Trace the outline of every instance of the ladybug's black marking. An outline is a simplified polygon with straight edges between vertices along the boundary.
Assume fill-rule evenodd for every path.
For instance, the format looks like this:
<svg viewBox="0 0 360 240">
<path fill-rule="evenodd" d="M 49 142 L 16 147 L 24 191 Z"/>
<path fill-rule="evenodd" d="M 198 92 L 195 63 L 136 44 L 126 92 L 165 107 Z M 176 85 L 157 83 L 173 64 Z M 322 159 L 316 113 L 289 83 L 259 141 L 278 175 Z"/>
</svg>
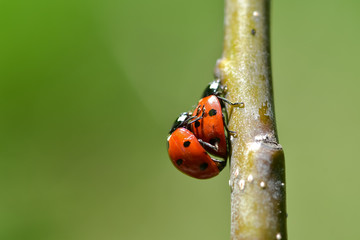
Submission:
<svg viewBox="0 0 360 240">
<path fill-rule="evenodd" d="M 216 137 L 211 139 L 210 139 L 209 143 L 213 145 L 215 145 L 215 144 L 220 142 L 220 139 Z"/>
<path fill-rule="evenodd" d="M 253 30 L 252 28 L 251 33 L 253 36 L 256 34 L 256 30 L 254 29 Z"/>
<path fill-rule="evenodd" d="M 183 144 L 184 147 L 189 147 L 190 145 L 190 141 L 185 141 Z"/>
<path fill-rule="evenodd" d="M 180 166 L 183 162 L 183 160 L 182 159 L 178 159 L 177 161 L 176 159 L 176 164 Z"/>
<path fill-rule="evenodd" d="M 195 126 L 197 129 L 200 125 L 200 122 L 199 121 L 195 121 Z"/>
<path fill-rule="evenodd" d="M 186 124 L 190 117 L 191 116 L 190 113 L 186 112 L 182 112 L 184 113 L 181 113 L 179 117 L 177 118 L 173 124 L 173 125 L 169 133 L 170 134 L 176 130 L 178 128 L 182 127 Z"/>
<path fill-rule="evenodd" d="M 209 163 L 203 163 L 200 165 L 200 169 L 204 171 L 206 168 L 207 170 L 208 164 Z"/>
<path fill-rule="evenodd" d="M 221 85 L 220 80 L 214 80 L 216 81 L 211 82 L 204 91 L 202 97 L 200 98 L 203 98 L 211 95 L 215 95 L 217 96 L 223 93 L 223 89 Z"/>
<path fill-rule="evenodd" d="M 209 116 L 213 116 L 217 114 L 217 111 L 215 109 L 211 109 L 209 112 Z"/>
</svg>

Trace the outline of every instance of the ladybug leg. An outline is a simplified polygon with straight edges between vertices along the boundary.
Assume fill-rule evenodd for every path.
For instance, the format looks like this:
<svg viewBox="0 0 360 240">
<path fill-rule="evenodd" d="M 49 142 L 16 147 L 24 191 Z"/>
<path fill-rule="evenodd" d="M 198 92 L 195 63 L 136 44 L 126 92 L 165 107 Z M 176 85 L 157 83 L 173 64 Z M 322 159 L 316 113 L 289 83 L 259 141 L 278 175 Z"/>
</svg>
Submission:
<svg viewBox="0 0 360 240">
<path fill-rule="evenodd" d="M 189 122 L 188 121 L 188 125 L 189 125 L 203 118 L 203 116 L 199 116 L 201 117 L 198 117 Z"/>
<path fill-rule="evenodd" d="M 222 100 L 224 102 L 228 104 L 233 106 L 237 106 L 241 108 L 243 108 L 245 106 L 243 102 L 232 102 L 225 98 L 218 96 L 218 98 Z"/>
<path fill-rule="evenodd" d="M 217 143 L 214 145 L 211 144 L 203 141 L 202 139 L 198 139 L 199 143 L 203 145 L 204 146 L 206 146 L 214 150 L 214 151 L 218 151 L 218 144 Z"/>
<path fill-rule="evenodd" d="M 195 116 L 191 116 L 185 120 L 184 125 L 189 125 L 196 121 L 201 120 L 199 119 L 203 118 L 204 114 L 204 111 L 200 117 L 197 117 L 197 115 L 199 115 L 201 107 L 200 109 L 200 105 L 197 110 L 197 112 Z"/>
<path fill-rule="evenodd" d="M 222 114 L 223 119 L 224 123 L 225 130 L 226 130 L 228 134 L 233 136 L 236 137 L 237 136 L 237 132 L 235 131 L 229 130 L 229 129 L 226 123 L 224 114 Z"/>
<path fill-rule="evenodd" d="M 223 163 L 227 161 L 225 160 L 223 160 L 212 158 L 211 157 L 212 161 L 219 163 Z"/>
<path fill-rule="evenodd" d="M 197 108 L 196 116 L 199 115 L 199 114 L 201 110 L 201 106 L 199 105 Z M 204 107 L 203 106 L 203 108 L 204 108 Z"/>
<path fill-rule="evenodd" d="M 214 161 L 217 165 L 218 169 L 221 171 L 226 165 L 226 159 L 221 160 L 217 159 L 215 159 L 211 157 L 212 161 Z"/>
<path fill-rule="evenodd" d="M 203 118 L 205 113 L 205 106 L 201 107 L 203 108 L 198 107 L 197 111 L 196 116 L 200 113 L 201 110 L 199 109 L 202 109 L 202 113 L 201 116 L 198 117 L 194 119 L 194 118 L 188 120 L 192 120 L 186 124 L 191 124 Z"/>
<path fill-rule="evenodd" d="M 228 133 L 229 134 L 235 137 L 237 136 L 237 132 L 235 131 L 229 130 L 227 125 L 225 123 L 224 126 L 226 130 Z"/>
<path fill-rule="evenodd" d="M 185 124 L 183 125 L 188 125 L 192 123 L 197 120 L 198 120 L 198 117 L 194 116 L 192 116 L 187 119 Z"/>
<path fill-rule="evenodd" d="M 202 111 L 202 116 L 204 116 L 205 112 L 205 106 L 204 104 L 201 108 L 200 104 L 197 109 L 196 117 L 198 114 L 199 116 L 200 111 Z"/>
</svg>

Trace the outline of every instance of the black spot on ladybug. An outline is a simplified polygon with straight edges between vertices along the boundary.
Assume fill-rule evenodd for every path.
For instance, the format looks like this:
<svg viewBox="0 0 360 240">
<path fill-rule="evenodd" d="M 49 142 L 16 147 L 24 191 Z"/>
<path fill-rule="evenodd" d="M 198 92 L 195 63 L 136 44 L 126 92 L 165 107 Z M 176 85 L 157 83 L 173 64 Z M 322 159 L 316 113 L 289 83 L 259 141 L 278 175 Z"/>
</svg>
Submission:
<svg viewBox="0 0 360 240">
<path fill-rule="evenodd" d="M 203 163 L 200 165 L 200 169 L 204 171 L 206 168 L 207 170 L 208 164 L 209 163 Z"/>
<path fill-rule="evenodd" d="M 215 145 L 215 144 L 220 142 L 220 139 L 216 137 L 217 138 L 214 138 L 210 139 L 209 143 L 213 145 Z"/>
<path fill-rule="evenodd" d="M 199 121 L 195 121 L 195 126 L 197 129 L 200 125 L 200 122 Z"/>
<path fill-rule="evenodd" d="M 215 109 L 211 109 L 209 112 L 209 116 L 213 116 L 217 114 L 217 111 Z"/>
<path fill-rule="evenodd" d="M 251 33 L 253 36 L 256 34 L 256 30 L 254 29 L 253 30 L 252 28 Z"/>
<path fill-rule="evenodd" d="M 176 164 L 179 165 L 180 165 L 184 162 L 183 161 L 182 159 L 178 159 L 177 161 L 176 159 Z"/>
<path fill-rule="evenodd" d="M 185 141 L 183 144 L 184 147 L 188 147 L 190 145 L 190 141 Z"/>
</svg>

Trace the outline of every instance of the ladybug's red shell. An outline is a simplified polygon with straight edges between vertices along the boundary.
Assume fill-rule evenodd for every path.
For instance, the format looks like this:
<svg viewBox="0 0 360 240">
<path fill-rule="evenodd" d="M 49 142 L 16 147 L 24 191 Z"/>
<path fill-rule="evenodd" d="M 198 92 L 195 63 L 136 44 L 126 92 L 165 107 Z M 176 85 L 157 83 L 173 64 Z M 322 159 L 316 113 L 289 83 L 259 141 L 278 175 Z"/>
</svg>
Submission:
<svg viewBox="0 0 360 240">
<path fill-rule="evenodd" d="M 220 171 L 217 165 L 211 158 L 204 148 L 200 144 L 194 134 L 188 130 L 184 128 L 178 128 L 169 136 L 168 141 L 168 153 L 172 162 L 176 168 L 186 174 L 195 178 L 204 179 L 210 178 L 218 175 Z"/>
<path fill-rule="evenodd" d="M 198 106 L 193 113 L 193 116 L 201 116 L 204 108 L 205 112 L 201 119 L 193 123 L 191 127 L 192 131 L 197 138 L 202 140 L 213 145 L 218 145 L 218 150 L 216 151 L 210 147 L 204 146 L 205 149 L 212 154 L 223 158 L 227 158 L 227 142 L 225 134 L 223 117 L 221 104 L 218 98 L 214 95 L 210 95 L 201 99 L 198 104 Z"/>
</svg>

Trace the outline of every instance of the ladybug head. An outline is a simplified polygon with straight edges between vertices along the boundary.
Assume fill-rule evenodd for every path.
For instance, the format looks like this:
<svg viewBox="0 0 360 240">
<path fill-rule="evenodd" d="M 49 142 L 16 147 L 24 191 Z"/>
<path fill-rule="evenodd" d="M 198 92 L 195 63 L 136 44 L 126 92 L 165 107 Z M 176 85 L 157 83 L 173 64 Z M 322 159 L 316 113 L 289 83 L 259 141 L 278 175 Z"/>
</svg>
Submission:
<svg viewBox="0 0 360 240">
<path fill-rule="evenodd" d="M 209 84 L 206 88 L 203 93 L 202 98 L 212 95 L 214 95 L 218 96 L 223 94 L 224 88 L 221 84 L 221 83 L 219 79 L 218 79 L 209 83 Z"/>
<path fill-rule="evenodd" d="M 177 118 L 173 124 L 171 129 L 169 133 L 170 134 L 176 130 L 177 128 L 184 127 L 186 128 L 187 123 L 193 118 L 189 112 L 184 112 L 180 114 L 178 118 Z"/>
</svg>

